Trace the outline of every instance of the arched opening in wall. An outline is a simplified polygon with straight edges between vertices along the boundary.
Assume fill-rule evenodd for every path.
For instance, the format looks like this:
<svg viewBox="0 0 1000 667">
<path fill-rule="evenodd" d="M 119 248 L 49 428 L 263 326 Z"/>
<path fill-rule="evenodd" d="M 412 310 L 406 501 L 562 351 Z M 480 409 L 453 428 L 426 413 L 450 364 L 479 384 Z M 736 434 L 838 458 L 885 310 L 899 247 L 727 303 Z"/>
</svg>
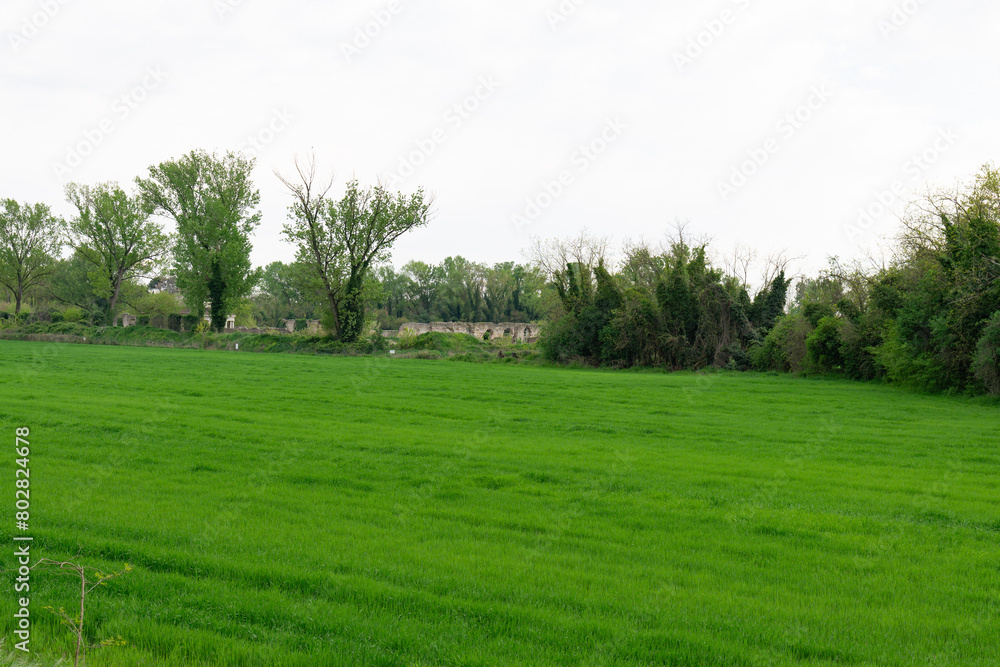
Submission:
<svg viewBox="0 0 1000 667">
<path fill-rule="evenodd" d="M 508 328 L 504 330 L 503 335 L 505 338 L 508 337 L 512 337 L 513 333 L 512 329 Z"/>
<path fill-rule="evenodd" d="M 487 341 L 491 340 L 494 336 L 494 333 L 492 329 L 488 329 L 484 332 L 483 336 L 483 340 Z"/>
<path fill-rule="evenodd" d="M 525 340 L 532 337 L 531 335 L 531 331 L 529 327 L 526 327 L 524 330 L 522 339 Z"/>
</svg>

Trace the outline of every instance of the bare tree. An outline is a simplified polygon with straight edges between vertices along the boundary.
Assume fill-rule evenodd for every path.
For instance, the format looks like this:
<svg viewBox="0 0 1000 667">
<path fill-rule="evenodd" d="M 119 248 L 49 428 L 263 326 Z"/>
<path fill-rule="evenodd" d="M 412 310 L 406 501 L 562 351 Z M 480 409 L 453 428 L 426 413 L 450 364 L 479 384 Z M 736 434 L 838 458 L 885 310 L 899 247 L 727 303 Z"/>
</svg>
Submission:
<svg viewBox="0 0 1000 667">
<path fill-rule="evenodd" d="M 734 277 L 740 282 L 742 286 L 748 289 L 751 281 L 750 277 L 758 256 L 756 249 L 738 242 L 734 247 L 731 254 L 723 257 L 722 261 L 724 271 L 729 275 Z"/>
<path fill-rule="evenodd" d="M 613 258 L 610 250 L 611 242 L 610 237 L 599 237 L 591 235 L 585 227 L 576 238 L 565 239 L 530 237 L 530 247 L 521 253 L 530 263 L 544 272 L 549 280 L 553 279 L 557 274 L 566 270 L 567 264 L 574 263 L 582 265 L 591 271 L 600 263 L 604 262 L 606 266 L 612 264 Z"/>
</svg>

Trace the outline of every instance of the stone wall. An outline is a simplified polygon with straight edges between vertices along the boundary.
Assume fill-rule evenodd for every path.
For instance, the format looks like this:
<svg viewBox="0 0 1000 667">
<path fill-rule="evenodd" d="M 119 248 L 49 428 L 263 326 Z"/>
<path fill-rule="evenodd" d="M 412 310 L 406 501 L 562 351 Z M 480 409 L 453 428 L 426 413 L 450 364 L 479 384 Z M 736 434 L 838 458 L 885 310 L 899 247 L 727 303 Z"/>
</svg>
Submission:
<svg viewBox="0 0 1000 667">
<path fill-rule="evenodd" d="M 482 340 L 488 332 L 490 339 L 500 338 L 506 335 L 517 341 L 531 343 L 537 340 L 540 330 L 540 325 L 521 323 L 475 323 L 453 322 L 434 322 L 430 323 L 405 323 L 399 329 L 399 334 L 403 334 L 407 330 L 420 334 L 433 332 L 454 333 L 461 333 L 471 335 Z"/>
</svg>

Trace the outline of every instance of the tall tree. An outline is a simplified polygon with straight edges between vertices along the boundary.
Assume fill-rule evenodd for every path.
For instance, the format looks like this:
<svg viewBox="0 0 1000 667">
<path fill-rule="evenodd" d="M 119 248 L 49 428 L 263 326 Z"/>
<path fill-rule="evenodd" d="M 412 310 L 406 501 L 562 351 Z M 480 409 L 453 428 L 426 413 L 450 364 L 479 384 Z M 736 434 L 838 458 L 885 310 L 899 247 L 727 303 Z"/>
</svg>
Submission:
<svg viewBox="0 0 1000 667">
<path fill-rule="evenodd" d="M 300 181 L 295 182 L 278 175 L 295 198 L 284 231 L 287 240 L 296 245 L 298 260 L 312 266 L 319 286 L 325 291 L 331 315 L 330 328 L 340 340 L 354 342 L 363 334 L 366 301 L 365 288 L 371 280 L 370 271 L 374 264 L 387 260 L 392 245 L 403 233 L 428 223 L 430 205 L 421 189 L 409 196 L 391 193 L 379 184 L 364 191 L 355 180 L 348 182 L 344 196 L 338 202 L 327 198 L 332 181 L 317 187 L 315 179 L 315 159 L 309 165 L 295 164 Z"/>
<path fill-rule="evenodd" d="M 245 298 L 249 296 L 259 278 L 259 271 L 253 269 L 250 260 L 251 245 L 250 237 L 260 222 L 259 195 L 251 180 L 255 159 L 231 151 L 221 158 L 203 151 L 194 151 L 177 160 L 150 167 L 150 178 L 136 180 L 147 203 L 156 211 L 173 219 L 178 227 L 174 248 L 174 270 L 177 276 L 177 284 L 192 311 L 199 314 L 204 312 L 206 302 L 210 302 L 212 326 L 219 331 L 224 327 L 227 315 Z"/>
<path fill-rule="evenodd" d="M 91 279 L 95 292 L 108 300 L 107 322 L 111 323 L 115 320 L 123 284 L 153 269 L 168 251 L 169 239 L 158 223 L 150 220 L 153 208 L 139 195 L 130 195 L 116 184 L 101 184 L 93 187 L 71 184 L 66 187 L 67 200 L 78 208 L 79 214 L 68 224 L 70 245 L 92 266 Z"/>
<path fill-rule="evenodd" d="M 39 285 L 53 271 L 55 259 L 59 256 L 62 243 L 63 221 L 52 214 L 48 206 L 44 204 L 20 204 L 14 200 L 8 199 L 0 203 L 0 282 L 12 292 L 15 300 L 15 313 L 20 313 L 25 292 L 32 287 Z"/>
</svg>

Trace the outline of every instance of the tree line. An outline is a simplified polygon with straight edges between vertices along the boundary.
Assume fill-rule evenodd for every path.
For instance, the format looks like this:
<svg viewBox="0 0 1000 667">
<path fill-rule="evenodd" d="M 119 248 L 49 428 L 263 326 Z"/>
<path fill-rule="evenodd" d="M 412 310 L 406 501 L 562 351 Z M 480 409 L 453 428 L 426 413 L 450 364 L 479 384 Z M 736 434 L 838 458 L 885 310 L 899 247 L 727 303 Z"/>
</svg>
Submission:
<svg viewBox="0 0 1000 667">
<path fill-rule="evenodd" d="M 330 198 L 332 179 L 318 180 L 315 162 L 297 163 L 295 178 L 279 176 L 293 198 L 282 234 L 296 248 L 296 261 L 252 268 L 249 237 L 260 223 L 259 196 L 250 179 L 254 161 L 239 154 L 214 155 L 196 151 L 154 167 L 128 191 L 116 184 L 70 185 L 65 192 L 78 213 L 66 222 L 53 215 L 47 205 L 0 201 L 0 282 L 9 292 L 15 316 L 27 295 L 50 300 L 94 323 L 111 323 L 123 307 L 162 319 L 179 311 L 178 292 L 197 320 L 206 310 L 217 330 L 234 311 L 240 325 L 276 325 L 284 319 L 319 319 L 334 338 L 353 343 L 372 328 L 395 329 L 405 321 L 545 321 L 541 349 L 549 360 L 616 367 L 657 366 L 672 369 L 728 368 L 737 370 L 834 372 L 860 380 L 882 379 L 937 390 L 1000 393 L 1000 171 L 987 164 L 967 183 L 952 190 L 931 192 L 911 205 L 887 257 L 869 265 L 845 265 L 835 259 L 819 275 L 792 280 L 785 257 L 772 258 L 762 279 L 751 287 L 747 253 L 716 262 L 707 241 L 691 239 L 681 226 L 663 247 L 629 244 L 614 263 L 608 241 L 582 234 L 576 239 L 533 241 L 524 263 L 504 262 L 488 266 L 455 255 L 435 265 L 413 260 L 398 270 L 386 263 L 394 240 L 429 221 L 431 203 L 421 190 L 409 195 L 349 182 L 342 197 Z M 166 235 L 157 217 L 174 220 L 177 232 Z M 64 243 L 73 251 L 61 259 Z"/>
<path fill-rule="evenodd" d="M 11 199 L 0 201 L 0 283 L 11 293 L 15 318 L 20 315 L 25 295 L 42 289 L 44 297 L 84 314 L 92 323 L 112 324 L 125 304 L 159 314 L 173 314 L 181 305 L 159 288 L 165 281 L 155 278 L 168 268 L 183 301 L 198 320 L 207 310 L 213 330 L 222 330 L 230 313 L 246 310 L 265 273 L 250 264 L 251 236 L 260 223 L 259 192 L 251 180 L 255 159 L 231 152 L 221 156 L 195 150 L 183 157 L 150 167 L 147 177 L 137 177 L 131 191 L 114 182 L 92 186 L 69 184 L 65 193 L 78 212 L 68 221 L 55 216 L 47 204 L 23 204 Z M 294 197 L 283 235 L 296 249 L 296 286 L 326 306 L 326 324 L 338 339 L 352 343 L 362 335 L 373 267 L 386 259 L 393 242 L 406 232 L 428 223 L 431 204 L 421 190 L 409 195 L 390 192 L 380 185 L 364 189 L 353 179 L 340 200 L 329 197 L 332 181 L 316 188 L 316 167 L 314 159 L 304 166 L 296 160 L 297 180 L 279 176 Z M 176 232 L 168 235 L 163 230 L 162 218 L 174 221 Z M 61 256 L 64 245 L 73 251 L 67 259 Z M 151 274 L 155 280 L 143 284 Z"/>
<path fill-rule="evenodd" d="M 871 267 L 845 266 L 834 258 L 818 276 L 800 279 L 794 291 L 781 265 L 772 265 L 772 275 L 752 295 L 744 273 L 711 265 L 707 244 L 689 242 L 681 236 L 660 253 L 642 245 L 629 248 L 620 267 L 611 272 L 597 252 L 584 261 L 571 261 L 551 274 L 564 310 L 543 332 L 542 348 L 549 359 L 615 366 L 665 366 L 672 369 L 729 368 L 738 370 L 835 372 L 859 380 L 881 379 L 932 390 L 1000 394 L 1000 171 L 986 164 L 969 183 L 950 191 L 931 192 L 911 206 L 889 256 Z"/>
</svg>

